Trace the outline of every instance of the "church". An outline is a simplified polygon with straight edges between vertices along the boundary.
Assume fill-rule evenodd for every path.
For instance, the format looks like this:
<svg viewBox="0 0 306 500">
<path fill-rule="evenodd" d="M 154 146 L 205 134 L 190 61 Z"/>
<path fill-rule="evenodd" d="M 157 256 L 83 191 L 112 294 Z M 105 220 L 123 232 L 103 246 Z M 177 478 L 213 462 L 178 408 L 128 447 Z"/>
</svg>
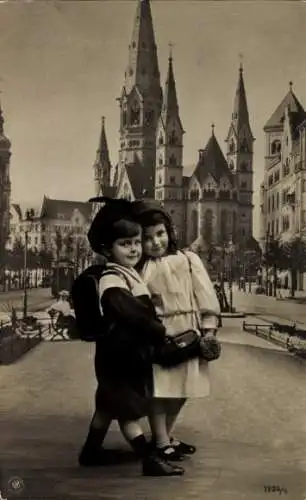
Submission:
<svg viewBox="0 0 306 500">
<path fill-rule="evenodd" d="M 128 50 L 128 59 L 121 94 L 118 100 L 120 111 L 119 163 L 111 165 L 107 143 L 105 118 L 103 118 L 99 145 L 94 166 L 95 194 L 130 199 L 149 198 L 158 200 L 173 218 L 182 245 L 190 245 L 201 238 L 207 245 L 222 245 L 229 241 L 243 247 L 253 240 L 253 206 L 252 202 L 253 188 L 253 149 L 254 139 L 250 125 L 242 65 L 239 69 L 237 88 L 226 141 L 226 156 L 222 152 L 213 125 L 211 135 L 206 145 L 200 145 L 197 164 L 187 168 L 183 163 L 184 129 L 177 96 L 173 57 L 170 51 L 165 85 L 162 89 L 151 9 L 150 0 L 138 0 L 132 36 Z"/>
</svg>

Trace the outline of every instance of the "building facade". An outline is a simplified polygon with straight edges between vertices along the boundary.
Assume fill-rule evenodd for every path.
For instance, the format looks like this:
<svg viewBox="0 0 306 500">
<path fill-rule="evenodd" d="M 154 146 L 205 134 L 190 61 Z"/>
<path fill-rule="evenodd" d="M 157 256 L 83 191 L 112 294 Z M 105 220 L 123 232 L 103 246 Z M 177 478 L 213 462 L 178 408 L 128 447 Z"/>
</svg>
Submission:
<svg viewBox="0 0 306 500">
<path fill-rule="evenodd" d="M 265 159 L 264 181 L 261 185 L 261 233 L 260 238 L 263 245 L 268 235 L 285 240 L 290 240 L 295 237 L 306 237 L 306 112 L 293 91 L 291 82 L 290 89 L 264 127 L 266 148 Z"/>
<path fill-rule="evenodd" d="M 11 148 L 11 144 L 9 140 L 5 135 L 4 130 L 4 121 L 2 108 L 0 103 L 0 262 L 3 263 L 5 248 L 10 232 L 10 202 L 11 192 L 10 169 Z"/>
<path fill-rule="evenodd" d="M 175 222 L 181 244 L 188 245 L 201 237 L 209 244 L 221 243 L 230 240 L 245 246 L 252 240 L 253 230 L 253 137 L 250 125 L 242 65 L 240 68 L 232 115 L 229 119 L 229 129 L 226 141 L 226 154 L 224 155 L 216 137 L 214 125 L 208 143 L 199 149 L 198 161 L 194 165 L 186 167 L 183 160 L 184 136 L 183 120 L 179 108 L 172 53 L 169 55 L 167 76 L 163 90 L 160 81 L 160 76 L 150 0 L 138 0 L 137 9 L 131 41 L 128 50 L 128 60 L 121 95 L 118 99 L 120 115 L 120 146 L 117 165 L 110 164 L 105 128 L 105 122 L 103 118 L 101 136 L 95 164 L 95 194 L 133 199 L 154 198 L 162 203 Z"/>
</svg>

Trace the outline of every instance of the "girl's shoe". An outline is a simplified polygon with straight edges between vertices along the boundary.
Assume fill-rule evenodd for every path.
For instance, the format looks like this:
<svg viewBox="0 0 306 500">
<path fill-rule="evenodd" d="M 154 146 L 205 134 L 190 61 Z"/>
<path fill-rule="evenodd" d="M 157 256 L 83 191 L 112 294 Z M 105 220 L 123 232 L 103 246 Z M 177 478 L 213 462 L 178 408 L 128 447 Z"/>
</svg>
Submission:
<svg viewBox="0 0 306 500">
<path fill-rule="evenodd" d="M 170 442 L 172 447 L 177 451 L 184 455 L 191 455 L 195 453 L 196 451 L 196 447 L 192 445 L 186 443 L 182 441 L 177 440 L 173 438 L 170 438 Z"/>
<path fill-rule="evenodd" d="M 184 454 L 174 446 L 170 445 L 163 448 L 157 448 L 156 450 L 159 457 L 166 461 L 183 461 L 185 458 Z"/>
<path fill-rule="evenodd" d="M 153 453 L 146 457 L 143 461 L 142 472 L 144 476 L 153 476 L 157 477 L 166 476 L 182 476 L 185 472 L 183 468 L 169 463 L 161 457 L 156 454 L 158 453 Z"/>
</svg>

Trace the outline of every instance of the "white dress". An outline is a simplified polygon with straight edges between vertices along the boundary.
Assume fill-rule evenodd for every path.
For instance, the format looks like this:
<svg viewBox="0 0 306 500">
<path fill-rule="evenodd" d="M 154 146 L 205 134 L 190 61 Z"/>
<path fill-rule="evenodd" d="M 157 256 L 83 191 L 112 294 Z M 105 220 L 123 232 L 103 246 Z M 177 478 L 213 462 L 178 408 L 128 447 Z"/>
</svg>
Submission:
<svg viewBox="0 0 306 500">
<path fill-rule="evenodd" d="M 191 251 L 187 251 L 148 261 L 145 265 L 141 274 L 144 281 L 147 285 L 159 316 L 166 328 L 168 335 L 175 335 L 189 329 L 199 330 L 199 326 L 207 328 L 217 328 L 217 318 L 220 313 L 220 306 L 210 279 L 199 257 Z M 178 398 L 205 397 L 210 393 L 209 367 L 207 362 L 197 358 L 170 369 L 154 365 L 153 369 L 154 377 L 154 398 Z"/>
</svg>

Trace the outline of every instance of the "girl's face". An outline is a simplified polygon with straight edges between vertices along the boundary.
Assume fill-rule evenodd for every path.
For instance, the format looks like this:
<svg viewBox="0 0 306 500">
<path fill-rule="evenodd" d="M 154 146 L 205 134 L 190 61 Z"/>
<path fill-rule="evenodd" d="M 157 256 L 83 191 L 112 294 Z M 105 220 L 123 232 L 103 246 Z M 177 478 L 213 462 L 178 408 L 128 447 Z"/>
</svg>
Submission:
<svg viewBox="0 0 306 500">
<path fill-rule="evenodd" d="M 143 232 L 143 251 L 146 256 L 153 258 L 159 258 L 163 256 L 167 253 L 169 244 L 169 237 L 165 225 L 163 223 L 145 228 Z"/>
<path fill-rule="evenodd" d="M 140 260 L 142 255 L 142 243 L 141 234 L 133 237 L 120 238 L 115 241 L 112 246 L 111 251 L 111 257 L 114 262 L 125 267 L 135 267 Z"/>
</svg>

